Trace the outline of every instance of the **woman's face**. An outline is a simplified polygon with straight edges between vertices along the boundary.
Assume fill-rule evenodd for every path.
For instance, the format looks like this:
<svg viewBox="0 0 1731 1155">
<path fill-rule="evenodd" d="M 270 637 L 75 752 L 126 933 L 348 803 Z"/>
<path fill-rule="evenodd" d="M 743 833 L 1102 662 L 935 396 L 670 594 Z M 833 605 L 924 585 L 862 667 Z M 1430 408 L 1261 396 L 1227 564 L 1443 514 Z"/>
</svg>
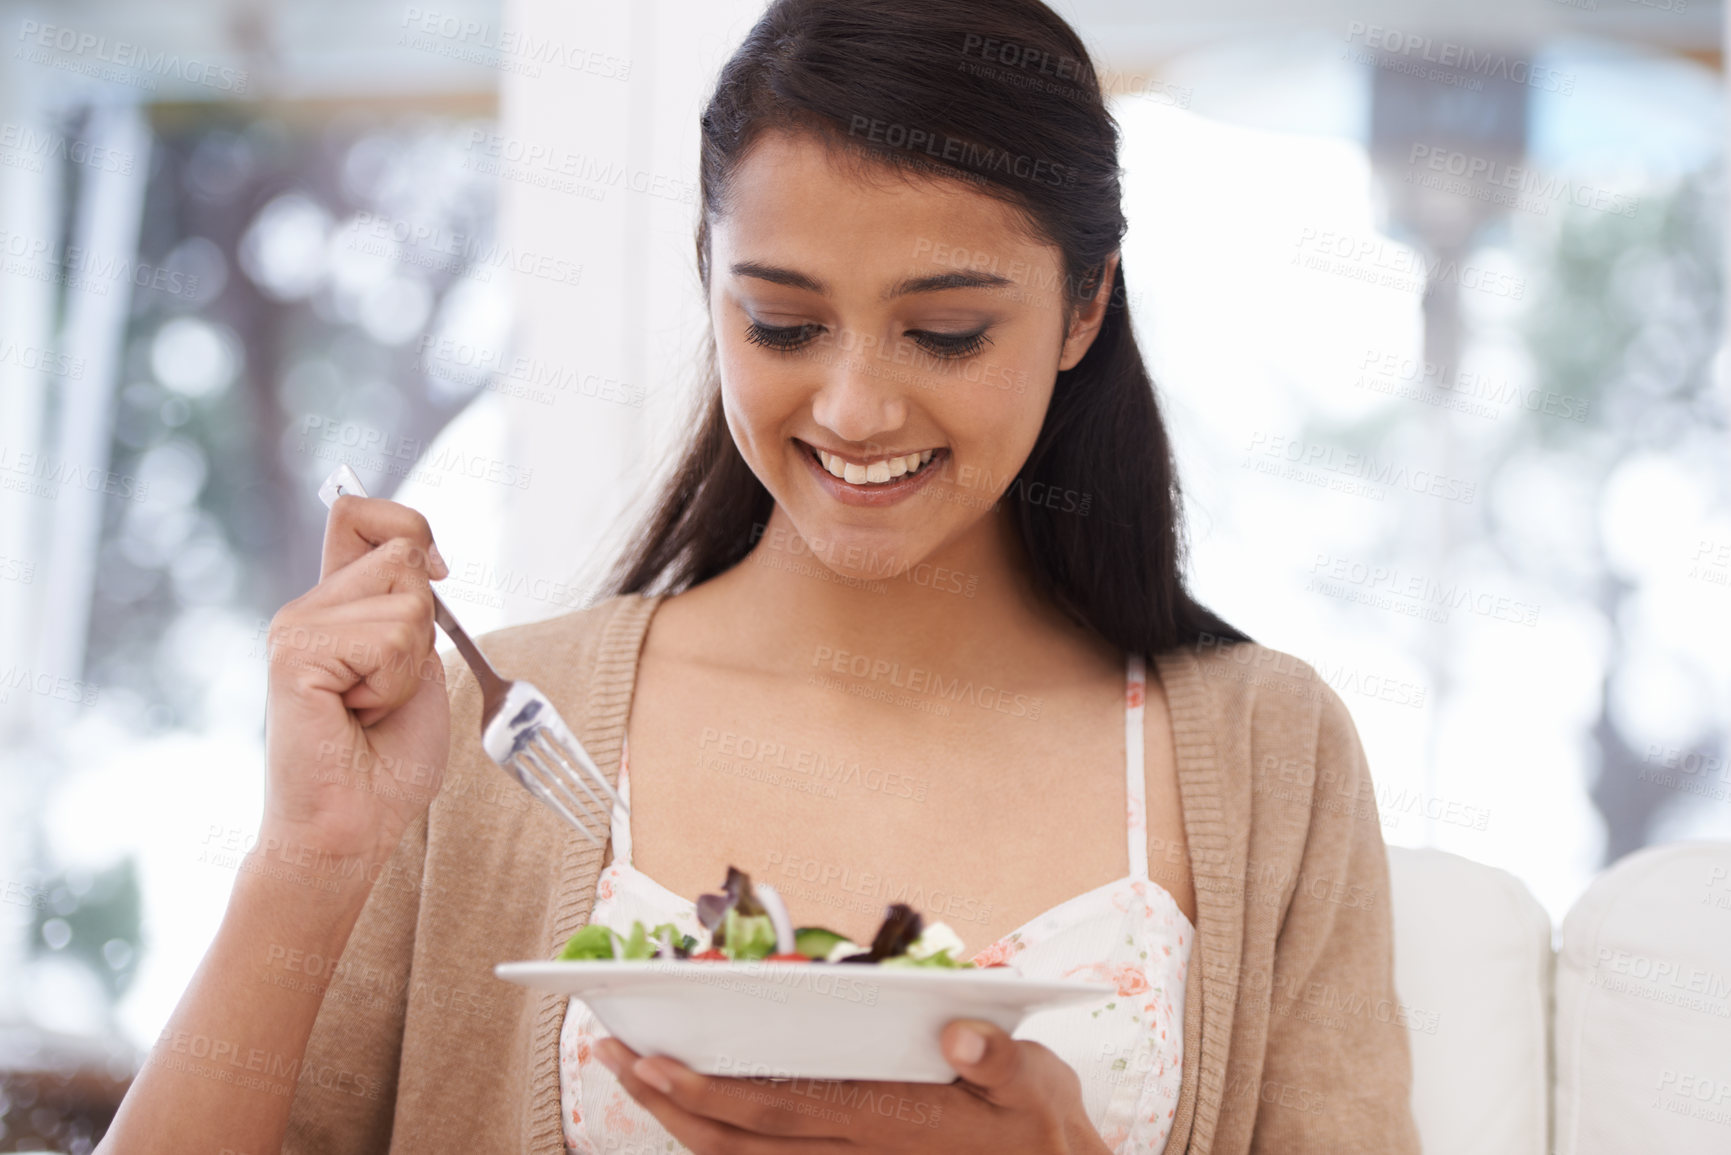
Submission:
<svg viewBox="0 0 1731 1155">
<path fill-rule="evenodd" d="M 711 225 L 711 307 L 726 418 L 740 452 L 813 552 L 834 571 L 883 578 L 991 527 L 987 512 L 1020 470 L 1041 428 L 1057 373 L 1081 360 L 1103 317 L 1105 295 L 1066 328 L 1061 251 L 1026 239 L 1010 207 L 957 181 L 860 180 L 810 136 L 771 132 L 762 137 L 735 171 L 728 213 Z"/>
</svg>

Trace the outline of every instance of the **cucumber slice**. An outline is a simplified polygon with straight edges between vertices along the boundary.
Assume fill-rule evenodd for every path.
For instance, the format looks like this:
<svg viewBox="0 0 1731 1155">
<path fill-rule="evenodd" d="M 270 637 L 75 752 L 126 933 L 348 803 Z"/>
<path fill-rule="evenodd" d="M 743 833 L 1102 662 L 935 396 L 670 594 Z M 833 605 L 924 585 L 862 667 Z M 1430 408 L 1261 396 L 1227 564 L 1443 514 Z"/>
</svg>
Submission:
<svg viewBox="0 0 1731 1155">
<path fill-rule="evenodd" d="M 794 950 L 815 959 L 824 959 L 836 944 L 848 941 L 844 936 L 820 927 L 801 927 L 794 931 Z"/>
</svg>

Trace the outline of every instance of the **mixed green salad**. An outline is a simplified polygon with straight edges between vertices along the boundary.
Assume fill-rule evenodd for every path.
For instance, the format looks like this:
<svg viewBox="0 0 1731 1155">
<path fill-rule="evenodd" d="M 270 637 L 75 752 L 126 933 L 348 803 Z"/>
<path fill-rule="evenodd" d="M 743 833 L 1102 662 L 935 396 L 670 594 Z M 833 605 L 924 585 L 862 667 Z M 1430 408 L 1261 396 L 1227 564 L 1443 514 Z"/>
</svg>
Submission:
<svg viewBox="0 0 1731 1155">
<path fill-rule="evenodd" d="M 707 944 L 665 922 L 649 928 L 636 919 L 627 934 L 593 922 L 574 933 L 558 957 L 563 960 L 685 959 L 719 961 L 776 961 L 822 963 L 866 963 L 896 967 L 972 968 L 976 965 L 960 957 L 964 946 L 955 932 L 941 921 L 925 922 L 917 911 L 902 902 L 887 906 L 883 921 L 869 946 L 861 946 L 826 928 L 817 926 L 793 927 L 782 899 L 773 886 L 763 882 L 753 885 L 748 875 L 730 865 L 722 893 L 701 895 L 696 903 L 698 919 L 710 936 Z"/>
</svg>

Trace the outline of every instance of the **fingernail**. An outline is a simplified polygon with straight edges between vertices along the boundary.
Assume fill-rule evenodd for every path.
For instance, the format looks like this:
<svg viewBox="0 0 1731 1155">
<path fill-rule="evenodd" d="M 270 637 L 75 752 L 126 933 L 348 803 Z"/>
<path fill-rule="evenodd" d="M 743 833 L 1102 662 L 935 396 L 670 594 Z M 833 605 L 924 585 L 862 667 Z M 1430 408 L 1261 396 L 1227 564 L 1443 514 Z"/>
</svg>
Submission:
<svg viewBox="0 0 1731 1155">
<path fill-rule="evenodd" d="M 658 1068 L 652 1065 L 649 1059 L 645 1058 L 637 1061 L 633 1067 L 634 1074 L 663 1094 L 671 1093 L 672 1088 L 671 1080 Z"/>
<path fill-rule="evenodd" d="M 449 568 L 439 551 L 435 543 L 429 546 L 429 557 L 438 570 L 438 577 L 441 579 L 449 575 Z"/>
<path fill-rule="evenodd" d="M 983 1055 L 986 1048 L 986 1040 L 983 1035 L 970 1028 L 960 1028 L 957 1032 L 957 1038 L 953 1048 L 953 1053 L 956 1059 L 965 1064 L 976 1063 Z"/>
</svg>

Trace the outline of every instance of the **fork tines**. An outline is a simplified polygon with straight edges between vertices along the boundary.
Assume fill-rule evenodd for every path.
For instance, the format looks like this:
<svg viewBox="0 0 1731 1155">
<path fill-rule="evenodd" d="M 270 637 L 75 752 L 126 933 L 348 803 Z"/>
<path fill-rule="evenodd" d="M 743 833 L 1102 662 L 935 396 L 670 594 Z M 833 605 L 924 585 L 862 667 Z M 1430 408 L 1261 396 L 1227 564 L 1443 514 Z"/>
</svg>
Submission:
<svg viewBox="0 0 1731 1155">
<path fill-rule="evenodd" d="M 537 789 L 544 802 L 574 824 L 598 847 L 603 841 L 596 836 L 582 814 L 598 819 L 607 806 L 572 765 L 575 760 L 553 740 L 545 728 L 535 728 L 530 739 L 512 758 L 512 768 L 523 783 Z M 586 794 L 595 809 L 585 805 L 569 787 L 574 782 Z M 576 812 L 566 806 L 566 801 L 575 806 Z M 609 784 L 600 779 L 604 788 Z"/>
<path fill-rule="evenodd" d="M 570 731 L 544 694 L 531 684 L 519 681 L 511 683 L 503 706 L 486 726 L 483 741 L 489 755 L 597 846 L 605 845 L 594 829 L 609 828 L 609 801 L 628 813 L 625 802 Z M 605 802 L 590 783 L 598 784 L 609 800 Z M 578 796 L 579 788 L 588 801 Z"/>
</svg>

